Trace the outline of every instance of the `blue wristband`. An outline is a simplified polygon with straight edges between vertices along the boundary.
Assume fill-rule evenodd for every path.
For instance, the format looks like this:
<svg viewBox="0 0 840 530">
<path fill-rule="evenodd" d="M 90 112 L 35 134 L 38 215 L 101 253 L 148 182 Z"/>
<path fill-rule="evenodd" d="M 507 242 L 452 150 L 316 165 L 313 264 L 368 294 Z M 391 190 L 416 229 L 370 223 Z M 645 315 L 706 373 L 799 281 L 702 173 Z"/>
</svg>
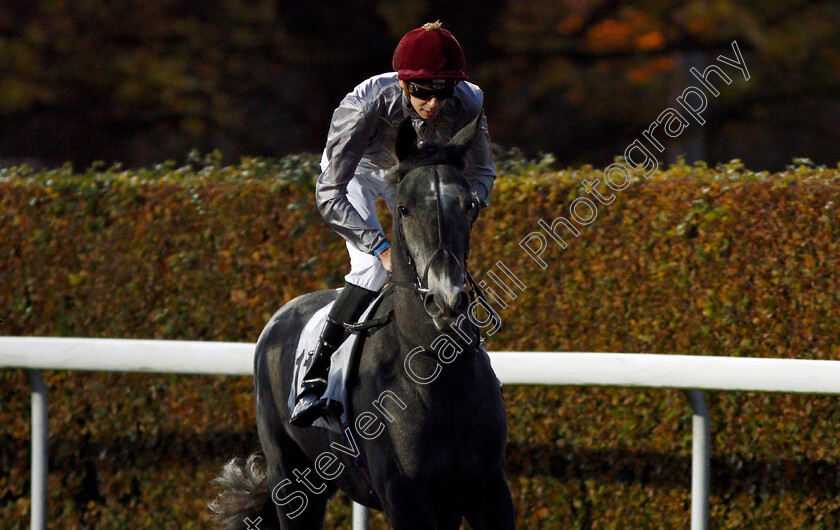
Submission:
<svg viewBox="0 0 840 530">
<path fill-rule="evenodd" d="M 387 241 L 385 241 L 381 244 L 374 250 L 373 254 L 376 258 L 382 252 L 390 247 L 390 243 Z"/>
</svg>

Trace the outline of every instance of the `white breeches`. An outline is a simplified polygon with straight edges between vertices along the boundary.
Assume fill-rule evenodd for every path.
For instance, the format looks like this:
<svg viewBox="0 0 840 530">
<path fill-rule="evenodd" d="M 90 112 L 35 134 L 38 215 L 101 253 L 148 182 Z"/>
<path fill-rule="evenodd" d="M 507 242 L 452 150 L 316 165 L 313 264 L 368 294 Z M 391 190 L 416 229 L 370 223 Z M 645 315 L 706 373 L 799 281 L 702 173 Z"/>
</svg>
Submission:
<svg viewBox="0 0 840 530">
<path fill-rule="evenodd" d="M 385 171 L 361 166 L 357 168 L 354 178 L 348 183 L 347 192 L 347 198 L 368 225 L 381 231 L 383 230 L 376 213 L 376 205 L 379 198 L 384 199 L 390 210 L 393 211 L 393 193 L 385 181 Z M 345 277 L 346 282 L 377 292 L 385 283 L 388 273 L 378 258 L 359 249 L 349 242 L 346 243 L 350 259 L 350 271 Z"/>
</svg>

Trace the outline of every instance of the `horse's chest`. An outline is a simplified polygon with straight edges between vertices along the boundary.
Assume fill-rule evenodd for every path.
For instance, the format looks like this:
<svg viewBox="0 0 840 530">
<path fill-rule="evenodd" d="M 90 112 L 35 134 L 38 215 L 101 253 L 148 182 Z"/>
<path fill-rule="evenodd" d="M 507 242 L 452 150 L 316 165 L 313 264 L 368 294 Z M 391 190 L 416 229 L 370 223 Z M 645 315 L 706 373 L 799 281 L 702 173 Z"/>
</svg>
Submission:
<svg viewBox="0 0 840 530">
<path fill-rule="evenodd" d="M 436 482 L 443 478 L 448 479 L 473 480 L 484 476 L 498 464 L 500 451 L 496 444 L 488 444 L 484 441 L 443 433 L 431 436 L 425 433 L 427 439 L 423 445 L 406 446 L 400 455 L 400 473 L 425 481 Z"/>
<path fill-rule="evenodd" d="M 482 414 L 455 412 L 450 408 L 440 408 L 435 412 L 406 422 L 392 432 L 392 436 L 401 472 L 414 477 L 466 476 L 482 476 L 497 465 L 504 450 L 506 426 L 495 417 Z"/>
</svg>

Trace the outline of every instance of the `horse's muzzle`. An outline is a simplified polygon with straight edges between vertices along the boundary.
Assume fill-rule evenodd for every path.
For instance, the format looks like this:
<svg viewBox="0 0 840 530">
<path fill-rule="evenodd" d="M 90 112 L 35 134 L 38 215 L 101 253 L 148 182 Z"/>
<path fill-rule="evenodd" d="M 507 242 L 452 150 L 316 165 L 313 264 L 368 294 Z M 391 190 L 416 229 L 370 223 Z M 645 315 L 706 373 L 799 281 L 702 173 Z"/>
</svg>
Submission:
<svg viewBox="0 0 840 530">
<path fill-rule="evenodd" d="M 469 298 L 464 288 L 458 288 L 445 291 L 437 290 L 431 290 L 424 296 L 424 306 L 426 313 L 434 319 L 436 326 L 443 321 L 453 321 L 459 316 L 465 314 L 469 307 Z"/>
</svg>

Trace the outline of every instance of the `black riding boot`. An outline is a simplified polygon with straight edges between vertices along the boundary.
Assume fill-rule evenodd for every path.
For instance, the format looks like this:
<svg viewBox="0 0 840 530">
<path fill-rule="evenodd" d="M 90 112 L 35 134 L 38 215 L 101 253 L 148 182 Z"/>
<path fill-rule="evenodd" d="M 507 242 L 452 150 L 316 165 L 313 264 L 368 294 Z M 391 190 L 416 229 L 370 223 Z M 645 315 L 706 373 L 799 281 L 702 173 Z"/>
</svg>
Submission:
<svg viewBox="0 0 840 530">
<path fill-rule="evenodd" d="M 290 424 L 303 427 L 308 426 L 326 411 L 326 399 L 321 398 L 327 387 L 327 378 L 329 373 L 331 356 L 350 334 L 344 327 L 345 322 L 355 323 L 376 295 L 376 292 L 348 283 L 342 290 L 331 309 L 314 353 L 314 359 L 303 379 L 302 388 L 290 417 Z"/>
</svg>

